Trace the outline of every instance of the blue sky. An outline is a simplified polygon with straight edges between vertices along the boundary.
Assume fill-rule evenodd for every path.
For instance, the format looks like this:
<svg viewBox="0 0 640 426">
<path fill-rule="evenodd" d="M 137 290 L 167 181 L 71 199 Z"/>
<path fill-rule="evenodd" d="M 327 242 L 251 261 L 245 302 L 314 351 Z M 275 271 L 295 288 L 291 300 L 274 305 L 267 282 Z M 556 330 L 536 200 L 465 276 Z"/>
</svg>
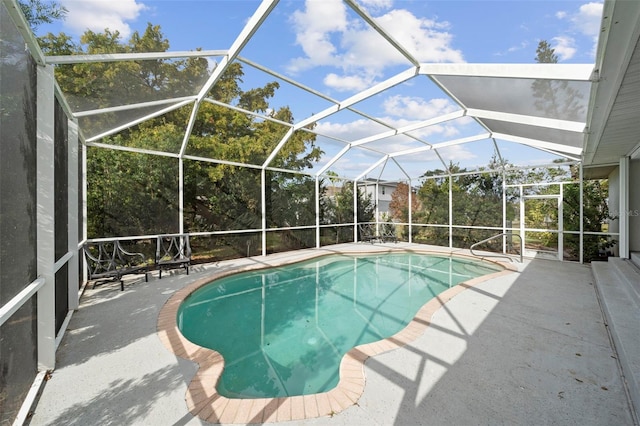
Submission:
<svg viewBox="0 0 640 426">
<path fill-rule="evenodd" d="M 430 61 L 503 62 L 531 62 L 535 54 L 535 47 L 540 39 L 549 40 L 562 60 L 566 62 L 592 62 L 595 37 L 597 37 L 602 7 L 602 1 L 500 0 L 487 1 L 481 0 L 367 0 L 361 2 L 372 16 L 386 23 L 400 41 L 404 33 L 420 27 L 424 39 L 437 43 L 438 53 L 434 52 L 429 56 Z M 229 46 L 260 2 L 253 0 L 150 1 L 127 0 L 59 0 L 69 11 L 66 21 L 62 25 L 42 26 L 39 33 L 62 30 L 71 35 L 79 35 L 87 28 L 98 32 L 106 28 L 118 30 L 125 39 L 135 30 L 143 30 L 148 22 L 160 25 L 172 46 L 172 50 L 189 50 L 199 47 L 206 49 L 223 49 Z M 344 6 L 333 0 L 282 0 L 270 19 L 272 34 L 285 42 L 277 42 L 279 49 L 292 52 L 287 57 L 299 55 L 301 49 L 318 48 L 322 44 L 314 42 L 312 33 L 327 35 L 334 45 L 350 36 L 352 45 L 357 46 L 357 37 L 362 39 L 367 36 L 350 27 Z M 320 57 L 308 57 L 311 63 L 320 64 Z M 399 25 L 392 25 L 393 18 Z"/>
<path fill-rule="evenodd" d="M 501 0 L 492 1 L 474 0 L 360 0 L 359 4 L 388 32 L 422 62 L 519 63 L 533 63 L 538 42 L 543 39 L 549 41 L 562 63 L 593 63 L 603 5 L 601 1 Z M 337 100 L 345 99 L 410 67 L 409 62 L 388 47 L 388 43 L 366 25 L 364 21 L 339 0 L 282 0 L 242 52 L 241 56 L 294 79 Z M 161 27 L 173 51 L 228 49 L 261 2 L 252 0 L 168 1 L 161 0 L 59 0 L 69 11 L 65 22 L 40 26 L 38 34 L 62 31 L 76 37 L 87 29 L 99 32 L 106 28 L 119 31 L 125 41 L 135 31 L 143 31 L 148 22 Z M 458 107 L 433 84 L 419 84 L 422 80 L 413 79 L 378 96 L 358 104 L 357 108 L 398 127 L 454 111 Z M 380 131 L 360 117 L 347 110 L 319 122 L 318 128 L 325 134 L 350 140 Z M 274 108 L 295 104 L 294 117 L 299 120 L 325 109 L 329 104 L 281 81 L 281 88 L 271 103 Z M 423 130 L 418 136 L 439 142 L 479 133 L 472 120 L 465 118 Z M 465 144 L 449 148 L 453 159 L 486 162 L 478 148 Z M 245 66 L 245 88 L 256 87 L 274 79 Z"/>
</svg>

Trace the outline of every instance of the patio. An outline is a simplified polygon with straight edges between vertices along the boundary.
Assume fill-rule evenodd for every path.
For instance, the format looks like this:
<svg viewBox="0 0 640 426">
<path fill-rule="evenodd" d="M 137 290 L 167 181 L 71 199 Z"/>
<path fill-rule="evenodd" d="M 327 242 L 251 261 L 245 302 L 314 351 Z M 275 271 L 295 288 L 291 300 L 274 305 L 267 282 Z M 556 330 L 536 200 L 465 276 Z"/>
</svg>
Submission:
<svg viewBox="0 0 640 426">
<path fill-rule="evenodd" d="M 403 11 L 388 1 L 280 2 L 279 1 L 201 2 L 198 8 L 185 8 L 181 2 L 159 2 L 173 23 L 171 9 L 230 21 L 226 40 L 209 20 L 199 33 L 207 43 L 170 47 L 159 27 L 129 41 L 115 36 L 105 51 L 100 44 L 113 35 L 108 28 L 89 43 L 68 44 L 63 32 L 44 44 L 24 1 L 1 0 L 0 424 L 205 424 L 218 423 L 295 422 L 296 424 L 640 424 L 640 1 L 610 0 L 571 5 L 593 11 L 593 47 L 580 61 L 559 61 L 552 47 L 540 38 L 538 56 L 500 62 L 488 49 L 485 56 L 438 60 L 413 43 L 406 16 L 386 22 L 386 17 Z M 409 345 L 369 358 L 364 365 L 367 386 L 357 400 L 304 398 L 304 405 L 282 403 L 272 414 L 224 404 L 220 414 L 189 408 L 191 384 L 199 366 L 170 352 L 158 331 L 167 331 L 161 310 L 175 293 L 217 272 L 278 264 L 320 253 L 401 248 L 463 254 L 482 242 L 482 250 L 527 258 L 517 272 L 484 281 L 458 294 L 431 317 L 416 317 L 425 326 Z M 90 288 L 83 254 L 84 245 L 115 240 L 136 250 L 145 260 L 137 266 L 157 265 L 159 236 L 188 236 L 196 264 L 191 275 L 174 272 L 148 281 L 132 275 L 123 292 L 116 284 Z M 334 30 L 323 31 L 338 54 L 313 72 L 282 69 L 297 60 L 308 25 L 291 25 L 293 18 L 322 23 L 313 5 L 352 24 L 334 35 Z M 519 21 L 505 11 L 507 7 L 531 6 L 530 2 L 488 2 L 477 17 L 468 8 L 449 7 L 455 19 L 464 10 L 471 18 L 506 16 L 511 24 Z M 350 50 L 348 27 L 363 29 L 363 45 L 376 47 L 376 52 Z M 362 224 L 400 242 L 363 244 Z M 352 64 L 361 75 L 336 74 L 350 53 L 359 53 Z M 554 14 L 568 29 L 571 21 L 563 10 Z M 411 17 L 428 24 L 424 11 L 412 10 Z M 286 38 L 273 37 L 289 22 Z M 273 46 L 295 47 L 285 56 Z M 382 67 L 370 75 L 372 59 Z M 479 40 L 476 30 L 469 33 L 472 44 Z M 390 9 L 378 10 L 371 5 L 385 3 Z M 397 2 L 421 8 L 420 2 Z"/>
<path fill-rule="evenodd" d="M 529 258 L 515 273 L 481 283 L 460 293 L 434 314 L 431 324 L 419 339 L 406 346 L 368 359 L 365 364 L 366 384 L 363 394 L 356 404 L 334 415 L 329 412 L 316 419 L 298 420 L 294 409 L 289 417 L 265 420 L 292 421 L 296 424 L 555 424 L 634 425 L 627 397 L 594 288 L 594 281 L 590 266 Z M 246 267 L 256 263 L 276 264 L 292 258 L 304 258 L 317 249 L 195 266 L 191 275 L 177 273 L 162 279 L 139 280 L 121 293 L 117 285 L 85 290 L 79 310 L 74 314 L 57 353 L 57 367 L 45 387 L 29 424 L 33 425 L 138 424 L 209 424 L 188 412 L 185 400 L 188 385 L 197 369 L 195 364 L 176 357 L 163 346 L 156 332 L 158 313 L 169 297 L 177 290 L 215 271 Z M 401 243 L 388 245 L 348 244 L 318 250 L 322 252 L 425 248 L 414 244 Z M 262 423 L 265 419 L 250 417 L 250 413 L 238 412 L 235 423 Z M 426 247 L 441 252 L 441 247 Z"/>
</svg>

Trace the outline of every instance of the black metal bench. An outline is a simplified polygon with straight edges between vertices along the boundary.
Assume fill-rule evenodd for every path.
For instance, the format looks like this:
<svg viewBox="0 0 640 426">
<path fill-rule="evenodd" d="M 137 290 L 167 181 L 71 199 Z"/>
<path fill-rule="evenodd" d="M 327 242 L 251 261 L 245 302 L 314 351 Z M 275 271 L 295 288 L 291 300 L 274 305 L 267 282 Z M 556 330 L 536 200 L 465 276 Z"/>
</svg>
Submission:
<svg viewBox="0 0 640 426">
<path fill-rule="evenodd" d="M 130 274 L 144 274 L 148 283 L 148 266 L 144 255 L 140 253 L 132 253 L 127 251 L 123 248 L 118 240 L 106 240 L 108 241 L 90 242 L 85 243 L 83 247 L 85 260 L 88 272 L 88 280 L 93 282 L 93 288 L 103 283 L 119 281 L 121 290 L 124 291 L 124 283 L 123 276 Z"/>
<path fill-rule="evenodd" d="M 388 223 L 385 223 L 381 225 L 381 238 L 382 242 L 386 242 L 391 241 L 397 244 L 398 240 L 396 233 L 395 226 L 396 225 Z"/>
<path fill-rule="evenodd" d="M 368 242 L 374 243 L 381 240 L 376 234 L 375 229 L 372 225 L 367 223 L 368 224 L 358 224 L 359 232 L 359 241 Z"/>
<path fill-rule="evenodd" d="M 159 279 L 161 279 L 163 270 L 167 270 L 184 268 L 189 276 L 189 269 L 191 261 L 191 251 L 188 234 L 178 234 L 176 235 L 160 235 L 157 239 L 157 245 L 155 261 L 155 266 L 159 273 Z"/>
</svg>

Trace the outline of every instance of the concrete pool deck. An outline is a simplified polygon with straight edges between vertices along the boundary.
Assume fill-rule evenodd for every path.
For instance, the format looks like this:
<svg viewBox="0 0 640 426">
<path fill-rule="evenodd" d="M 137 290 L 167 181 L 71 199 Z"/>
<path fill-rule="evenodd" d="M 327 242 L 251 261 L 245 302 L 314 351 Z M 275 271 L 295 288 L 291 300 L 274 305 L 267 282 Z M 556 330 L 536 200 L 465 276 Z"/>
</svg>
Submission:
<svg viewBox="0 0 640 426">
<path fill-rule="evenodd" d="M 633 418 L 597 299 L 590 266 L 534 259 L 517 266 L 519 271 L 482 282 L 459 293 L 432 315 L 430 325 L 406 345 L 367 359 L 364 366 L 365 384 L 361 396 L 339 411 L 316 402 L 319 418 L 302 419 L 299 407 L 287 409 L 291 418 L 283 424 L 325 425 L 450 424 L 602 424 L 633 425 Z M 260 264 L 307 257 L 304 251 L 251 259 L 243 259 L 195 266 L 189 276 L 181 272 L 145 283 L 143 279 L 126 286 L 122 293 L 117 285 L 86 290 L 57 353 L 57 367 L 45 387 L 31 419 L 31 425 L 65 424 L 70 425 L 103 424 L 138 425 L 205 425 L 210 423 L 190 413 L 187 398 L 189 386 L 199 367 L 194 362 L 183 359 L 167 349 L 157 329 L 159 313 L 173 294 L 213 273 Z M 385 250 L 395 248 L 443 250 L 433 246 L 398 244 L 353 244 L 325 248 L 325 252 L 342 251 Z M 234 413 L 233 422 L 256 423 L 278 420 L 252 408 Z"/>
</svg>

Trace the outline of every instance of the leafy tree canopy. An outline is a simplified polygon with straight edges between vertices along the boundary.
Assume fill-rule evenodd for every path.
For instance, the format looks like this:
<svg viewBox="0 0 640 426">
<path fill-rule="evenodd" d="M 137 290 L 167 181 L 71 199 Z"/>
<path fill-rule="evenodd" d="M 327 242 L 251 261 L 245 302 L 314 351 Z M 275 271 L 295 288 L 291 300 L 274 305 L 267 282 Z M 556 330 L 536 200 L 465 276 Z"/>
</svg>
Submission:
<svg viewBox="0 0 640 426">
<path fill-rule="evenodd" d="M 555 53 L 555 51 L 546 40 L 541 40 L 538 45 L 536 51 L 536 55 L 535 59 L 537 63 L 558 63 L 558 57 Z"/>
<path fill-rule="evenodd" d="M 258 170 L 235 166 L 226 162 L 262 165 L 289 127 L 267 120 L 257 120 L 254 116 L 205 101 L 199 106 L 195 123 L 187 144 L 187 154 L 224 161 L 219 163 L 190 160 L 184 161 L 184 200 L 185 228 L 189 231 L 203 231 L 259 228 L 261 212 L 261 178 Z M 173 218 L 178 210 L 178 160 L 88 147 L 88 172 L 89 236 L 129 235 L 177 231 L 177 223 Z M 57 66 L 56 71 L 58 82 L 73 108 L 80 110 L 135 104 L 148 101 L 196 94 L 210 75 L 210 64 L 205 58 L 188 58 L 85 63 Z M 48 34 L 39 40 L 46 55 L 157 52 L 167 51 L 170 45 L 159 27 L 149 23 L 143 33 L 136 32 L 125 42 L 117 31 L 85 32 L 77 43 L 66 34 Z M 106 144 L 177 154 L 184 140 L 186 127 L 194 106 L 188 105 L 99 141 Z M 247 90 L 242 89 L 243 70 L 240 63 L 231 63 L 208 93 L 208 98 L 257 113 L 267 113 L 281 122 L 293 123 L 294 116 L 287 106 L 272 110 L 269 100 L 279 88 L 277 81 Z M 311 132 L 296 132 L 274 159 L 271 166 L 302 171 L 322 155 Z M 269 185 L 278 187 L 267 194 L 278 193 L 278 200 L 293 199 L 303 193 L 307 199 L 311 183 L 293 176 L 278 175 Z M 272 209 L 272 223 L 308 222 L 307 204 L 292 201 L 287 209 Z M 83 130 L 90 132 L 120 124 L 123 118 L 114 113 L 96 115 L 83 124 Z M 123 217 L 133 217 L 137 220 L 116 220 Z M 162 212 L 161 205 L 165 205 L 167 213 Z M 307 188 L 303 192 L 297 183 Z"/>
<path fill-rule="evenodd" d="M 36 31 L 39 26 L 43 24 L 51 23 L 57 20 L 63 20 L 68 12 L 66 8 L 55 1 L 31 0 L 19 0 L 18 3 L 27 21 L 31 27 L 32 31 Z"/>
<path fill-rule="evenodd" d="M 389 206 L 391 217 L 402 222 L 408 222 L 409 214 L 409 191 L 410 189 L 408 184 L 401 182 L 397 184 L 397 185 L 394 191 L 391 195 L 391 200 Z M 417 196 L 414 194 L 411 198 L 411 208 L 412 214 L 415 214 L 421 206 Z"/>
</svg>

